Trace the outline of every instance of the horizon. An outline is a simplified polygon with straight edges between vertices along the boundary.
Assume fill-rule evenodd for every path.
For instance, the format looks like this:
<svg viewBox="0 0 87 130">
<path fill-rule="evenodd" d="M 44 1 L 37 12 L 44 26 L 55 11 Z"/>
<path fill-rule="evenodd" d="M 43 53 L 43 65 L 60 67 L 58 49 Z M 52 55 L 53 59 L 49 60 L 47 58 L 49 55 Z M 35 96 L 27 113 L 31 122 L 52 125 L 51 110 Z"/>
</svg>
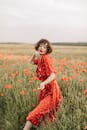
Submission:
<svg viewBox="0 0 87 130">
<path fill-rule="evenodd" d="M 76 44 L 77 45 L 83 45 L 81 44 L 86 45 L 87 45 L 87 42 L 51 42 L 52 45 L 58 45 L 56 44 L 61 45 L 61 44 L 64 45 L 62 44 L 67 45 L 69 44 L 70 45 Z M 0 44 L 31 44 L 32 45 L 36 43 L 24 42 L 0 42 Z"/>
</svg>

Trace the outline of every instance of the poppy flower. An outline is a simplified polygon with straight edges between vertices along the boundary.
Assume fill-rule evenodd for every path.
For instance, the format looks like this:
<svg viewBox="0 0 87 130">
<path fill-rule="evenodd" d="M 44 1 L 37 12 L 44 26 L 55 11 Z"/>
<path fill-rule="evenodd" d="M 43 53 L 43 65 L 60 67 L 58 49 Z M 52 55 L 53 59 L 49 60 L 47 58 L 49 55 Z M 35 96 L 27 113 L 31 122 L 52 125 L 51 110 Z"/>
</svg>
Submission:
<svg viewBox="0 0 87 130">
<path fill-rule="evenodd" d="M 33 89 L 34 94 L 37 90 L 35 89 Z"/>
<path fill-rule="evenodd" d="M 87 130 L 87 126 L 85 126 L 84 129 Z"/>
<path fill-rule="evenodd" d="M 37 105 L 33 104 L 32 103 L 32 107 L 35 107 Z"/>
<path fill-rule="evenodd" d="M 83 79 L 78 80 L 81 82 L 83 82 Z"/>
<path fill-rule="evenodd" d="M 85 91 L 84 89 L 84 94 L 87 95 L 87 88 Z"/>
<path fill-rule="evenodd" d="M 0 94 L 2 98 L 4 95 L 4 93 L 2 93 Z"/>
<path fill-rule="evenodd" d="M 3 88 L 8 89 L 12 89 L 12 85 L 8 84 L 7 84 L 3 86 L 5 87 Z"/>
<path fill-rule="evenodd" d="M 20 95 L 25 95 L 25 91 L 23 90 L 21 90 L 20 93 Z"/>
</svg>

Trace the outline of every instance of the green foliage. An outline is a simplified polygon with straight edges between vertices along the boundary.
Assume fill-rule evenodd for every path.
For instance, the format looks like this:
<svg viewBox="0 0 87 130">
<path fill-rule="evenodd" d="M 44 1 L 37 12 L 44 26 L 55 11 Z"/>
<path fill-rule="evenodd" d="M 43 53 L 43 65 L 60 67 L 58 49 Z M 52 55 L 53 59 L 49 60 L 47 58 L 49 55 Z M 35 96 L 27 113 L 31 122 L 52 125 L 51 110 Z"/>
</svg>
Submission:
<svg viewBox="0 0 87 130">
<path fill-rule="evenodd" d="M 32 111 L 34 108 L 38 103 L 38 93 L 40 92 L 36 91 L 34 93 L 33 89 L 37 89 L 37 88 L 40 83 L 40 81 L 36 80 L 31 80 L 31 78 L 36 76 L 35 71 L 36 67 L 32 65 L 30 65 L 28 61 L 26 63 L 18 61 L 19 62 L 8 61 L 7 64 L 3 64 L 7 61 L 1 60 L 0 64 L 0 130 L 22 130 L 24 125 L 26 121 L 26 117 L 30 111 Z M 70 79 L 72 80 L 66 81 L 61 80 L 61 77 L 65 75 L 66 77 L 73 76 L 73 71 L 75 71 L 71 68 L 71 64 L 73 60 L 78 61 L 80 61 L 74 58 L 78 56 L 74 54 L 71 54 L 72 56 L 65 54 L 66 55 L 62 54 L 58 57 L 58 59 L 62 59 L 66 56 L 70 63 L 67 63 L 64 67 L 62 72 L 58 72 L 57 75 L 57 80 L 63 97 L 63 101 L 60 107 L 60 111 L 56 113 L 56 119 L 51 125 L 46 119 L 45 123 L 42 121 L 40 126 L 36 129 L 39 130 L 84 130 L 84 128 L 87 124 L 87 95 L 84 94 L 84 90 L 87 89 L 87 72 L 75 72 L 79 75 L 75 78 Z M 85 62 L 86 60 L 86 56 L 81 54 L 81 57 L 80 62 Z M 5 89 L 4 86 L 6 84 L 10 84 L 12 85 L 12 89 Z M 23 71 L 23 70 L 28 69 L 30 70 L 30 75 L 27 76 Z M 57 61 L 57 56 L 56 49 L 53 54 L 53 56 Z M 55 63 L 56 70 L 58 70 L 59 64 L 55 62 L 54 65 Z M 15 73 L 17 71 L 17 75 L 13 78 L 10 76 Z M 84 67 L 84 69 L 87 69 L 87 63 Z M 83 82 L 80 82 L 81 77 L 83 80 Z M 9 66 L 9 70 L 7 69 Z M 20 82 L 17 81 L 20 80 Z M 1 95 L 1 94 L 3 94 L 5 95 Z"/>
</svg>

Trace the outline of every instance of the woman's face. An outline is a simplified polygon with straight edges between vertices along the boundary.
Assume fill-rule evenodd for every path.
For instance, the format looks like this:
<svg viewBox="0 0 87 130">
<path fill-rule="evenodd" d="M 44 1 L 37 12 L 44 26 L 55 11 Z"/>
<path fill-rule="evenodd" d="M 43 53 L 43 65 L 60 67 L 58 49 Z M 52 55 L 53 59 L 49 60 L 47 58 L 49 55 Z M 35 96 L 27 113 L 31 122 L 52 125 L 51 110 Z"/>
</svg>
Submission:
<svg viewBox="0 0 87 130">
<path fill-rule="evenodd" d="M 47 44 L 42 44 L 44 43 L 40 44 L 39 48 L 38 49 L 40 55 L 46 54 L 47 50 Z"/>
</svg>

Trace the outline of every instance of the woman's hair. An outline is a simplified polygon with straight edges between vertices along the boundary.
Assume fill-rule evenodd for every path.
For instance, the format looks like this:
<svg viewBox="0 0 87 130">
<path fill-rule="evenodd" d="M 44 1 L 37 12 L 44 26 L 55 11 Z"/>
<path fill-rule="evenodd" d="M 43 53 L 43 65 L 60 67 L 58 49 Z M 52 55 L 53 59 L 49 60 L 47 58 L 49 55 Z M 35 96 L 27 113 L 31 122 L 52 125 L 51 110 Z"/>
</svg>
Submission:
<svg viewBox="0 0 87 130">
<path fill-rule="evenodd" d="M 41 44 L 47 44 L 47 50 L 46 54 L 51 53 L 52 52 L 52 48 L 50 42 L 46 39 L 42 39 L 38 41 L 35 46 L 35 50 L 39 50 L 38 49 Z"/>
</svg>

